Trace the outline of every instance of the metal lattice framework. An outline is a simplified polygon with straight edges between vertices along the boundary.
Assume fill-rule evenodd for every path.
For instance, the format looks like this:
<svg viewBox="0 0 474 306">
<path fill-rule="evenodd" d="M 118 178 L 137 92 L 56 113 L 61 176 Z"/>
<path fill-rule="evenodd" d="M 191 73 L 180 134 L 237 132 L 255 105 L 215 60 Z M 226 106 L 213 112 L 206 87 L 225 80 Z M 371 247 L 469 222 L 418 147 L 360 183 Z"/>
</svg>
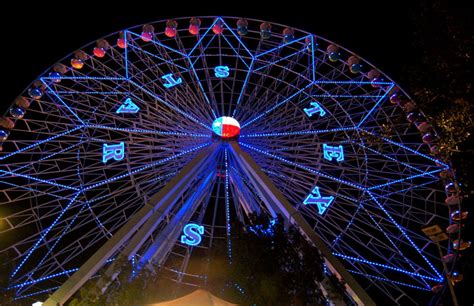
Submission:
<svg viewBox="0 0 474 306">
<path fill-rule="evenodd" d="M 405 119 L 405 111 L 398 105 L 390 102 L 389 97 L 395 93 L 403 100 L 410 100 L 388 77 L 350 52 L 323 38 L 278 24 L 271 24 L 271 32 L 262 21 L 233 18 L 201 17 L 200 34 L 189 34 L 186 19 L 176 19 L 179 25 L 175 32 L 165 36 L 166 21 L 131 28 L 84 47 L 41 76 L 22 98 L 30 104 L 24 117 L 16 119 L 0 154 L 0 207 L 2 215 L 1 233 L 5 244 L 1 252 L 15 262 L 10 274 L 10 288 L 20 300 L 54 291 L 156 194 L 161 190 L 202 150 L 212 148 L 211 160 L 186 187 L 153 230 L 149 239 L 141 244 L 130 257 L 135 261 L 153 260 L 171 273 L 176 281 L 199 286 L 205 279 L 206 271 L 192 266 L 191 259 L 231 235 L 229 223 L 237 218 L 246 223 L 248 214 L 254 212 L 272 213 L 262 202 L 260 195 L 226 143 L 213 139 L 211 125 L 218 116 L 232 116 L 241 123 L 241 134 L 238 140 L 241 149 L 248 153 L 286 198 L 303 216 L 333 253 L 366 289 L 378 291 L 397 303 L 402 297 L 416 304 L 414 296 L 443 280 L 436 251 L 419 229 L 430 222 L 448 223 L 447 210 L 442 204 L 444 193 L 438 189 L 438 174 L 449 166 L 430 155 L 428 146 L 422 143 L 419 130 Z M 206 228 L 202 244 L 193 248 L 178 241 L 183 227 L 189 220 L 201 224 Z M 124 142 L 124 159 L 103 162 L 103 145 Z M 334 197 L 322 214 L 316 205 L 303 204 L 316 187 L 320 198 Z M 128 98 L 140 109 L 135 113 L 116 113 Z M 343 147 L 343 158 L 325 156 L 325 146 Z M 154 243 L 167 236 L 167 248 L 156 250 L 151 258 L 146 256 Z M 216 76 L 217 66 L 227 66 L 229 75 Z M 104 57 L 92 52 L 95 46 L 103 47 Z M 176 84 L 164 86 L 170 73 Z M 321 111 L 310 114 L 316 102 Z M 122 248 L 107 260 L 112 261 Z M 77 62 L 71 68 L 71 57 Z"/>
</svg>

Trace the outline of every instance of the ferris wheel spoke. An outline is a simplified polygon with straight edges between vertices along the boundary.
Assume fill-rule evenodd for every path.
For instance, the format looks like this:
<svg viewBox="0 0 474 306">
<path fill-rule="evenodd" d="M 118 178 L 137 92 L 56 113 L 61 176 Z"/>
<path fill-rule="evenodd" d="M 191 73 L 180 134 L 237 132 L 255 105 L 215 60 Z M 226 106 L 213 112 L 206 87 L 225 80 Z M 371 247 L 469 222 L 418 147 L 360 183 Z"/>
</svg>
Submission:
<svg viewBox="0 0 474 306">
<path fill-rule="evenodd" d="M 406 256 L 396 244 L 400 244 L 400 240 L 396 238 L 395 244 L 379 223 L 375 221 L 371 215 L 366 210 L 365 215 L 371 217 L 355 221 L 351 221 L 351 230 L 347 231 L 338 235 L 338 240 L 337 247 L 333 248 L 333 254 L 345 260 L 350 264 L 358 263 L 354 267 L 360 266 L 365 270 L 373 270 L 374 274 L 378 272 L 376 267 L 384 267 L 392 272 L 385 272 L 385 276 L 391 275 L 390 273 L 407 275 L 411 277 L 413 282 L 422 284 L 428 287 L 426 280 L 438 281 L 438 276 L 434 274 L 422 267 L 417 262 L 413 261 Z M 383 235 L 372 235 L 368 241 L 366 235 L 367 230 L 370 230 L 374 233 L 383 233 Z M 390 258 L 386 256 L 387 252 L 392 254 Z M 368 261 L 366 258 L 372 258 Z M 363 251 L 357 252 L 358 249 Z M 356 245 L 360 245 L 359 249 Z"/>
<path fill-rule="evenodd" d="M 65 104 L 69 106 L 77 115 L 83 124 L 97 124 L 107 122 L 114 122 L 119 121 L 111 113 L 118 113 L 121 106 L 126 100 L 136 106 L 138 111 L 138 105 L 142 104 L 137 101 L 136 97 L 130 96 L 131 89 L 129 83 L 124 79 L 76 77 L 77 78 L 62 78 L 59 83 L 53 79 L 48 85 L 47 95 L 51 96 L 51 100 L 54 102 L 54 98 L 59 99 Z M 122 121 L 132 123 L 132 116 L 129 117 L 123 116 Z"/>
<path fill-rule="evenodd" d="M 134 39 L 129 45 L 133 52 L 129 54 L 129 80 L 138 83 L 145 84 L 148 89 L 152 90 L 175 106 L 181 108 L 186 112 L 210 122 L 215 118 L 214 110 L 203 101 L 209 102 L 206 97 L 202 97 L 201 93 L 191 86 L 195 83 L 188 58 L 187 54 L 172 52 L 161 43 L 148 45 L 139 44 L 138 39 Z M 144 64 L 149 68 L 145 70 L 141 68 Z M 156 86 L 156 83 L 163 83 L 163 86 Z M 171 100 L 177 100 L 173 104 Z"/>
<path fill-rule="evenodd" d="M 13 177 L 18 177 L 37 182 L 42 183 L 50 184 L 50 185 L 67 189 L 77 191 L 79 191 L 79 189 L 74 187 L 69 186 L 54 182 L 53 180 L 47 180 L 30 176 L 24 174 L 18 173 L 11 171 L 0 170 L 0 174 L 1 173 L 5 175 L 9 175 Z"/>
<path fill-rule="evenodd" d="M 372 177 L 367 174 L 360 171 L 364 167 L 364 160 L 360 158 L 361 150 L 355 143 L 353 139 L 357 136 L 356 130 L 352 128 L 344 129 L 339 129 L 325 130 L 320 135 L 312 133 L 301 133 L 297 132 L 288 134 L 282 133 L 278 136 L 260 138 L 262 137 L 247 138 L 243 137 L 245 143 L 270 154 L 265 156 L 271 156 L 275 155 L 284 160 L 279 160 L 290 167 L 288 168 L 294 168 L 293 164 L 283 161 L 285 160 L 293 162 L 299 165 L 298 168 L 304 171 L 309 171 L 305 168 L 327 174 L 334 178 L 336 177 L 348 183 L 352 184 L 361 190 L 364 190 L 369 182 L 368 178 L 378 181 L 384 178 L 372 173 Z M 320 175 L 313 172 L 312 177 L 319 177 Z M 307 190 L 312 189 L 311 185 Z"/>
<path fill-rule="evenodd" d="M 279 137 L 283 136 L 304 135 L 314 135 L 330 133 L 344 131 L 353 131 L 357 129 L 356 127 L 348 127 L 346 128 L 322 129 L 323 130 L 306 130 L 291 132 L 287 132 L 265 133 L 257 133 L 243 134 L 239 136 L 242 138 L 256 138 Z"/>
<path fill-rule="evenodd" d="M 397 246 L 401 244 L 400 239 L 396 239 L 396 242 L 394 242 L 385 229 L 382 227 L 381 222 L 377 222 L 374 217 L 374 216 L 369 213 L 365 207 L 363 209 L 365 210 L 372 222 L 381 233 L 383 233 L 383 234 L 386 239 L 395 250 L 396 254 L 400 255 L 402 261 L 403 259 L 407 265 L 408 264 L 412 271 L 413 272 L 419 274 L 420 266 L 416 263 L 409 259 L 399 247 Z M 421 280 L 425 283 L 426 287 L 429 287 L 429 284 L 425 281 L 425 277 L 421 275 L 420 276 Z M 379 217 L 378 215 L 377 218 Z"/>
<path fill-rule="evenodd" d="M 142 86 L 141 86 L 133 81 L 129 81 L 138 88 L 152 97 L 157 101 L 166 105 L 171 108 L 175 111 L 189 119 L 205 128 L 209 130 L 211 130 L 210 125 L 207 125 L 198 119 L 187 113 L 172 105 L 161 98 L 157 95 Z"/>
<path fill-rule="evenodd" d="M 364 190 L 366 189 L 362 186 L 343 180 L 310 168 L 310 167 L 305 166 L 294 162 L 290 160 L 285 159 L 274 154 L 269 153 L 249 145 L 241 142 L 240 144 L 245 147 L 252 150 L 264 155 L 271 157 L 283 162 L 297 167 L 317 175 L 334 181 L 340 183 L 356 188 L 357 189 Z"/>
<path fill-rule="evenodd" d="M 201 94 L 204 98 L 207 103 L 210 107 L 212 111 L 214 118 L 217 118 L 217 115 L 218 111 L 216 103 L 215 104 L 216 99 L 214 95 L 214 92 L 209 85 L 209 91 L 206 91 L 195 67 L 195 63 L 193 63 L 193 59 L 190 57 L 188 57 L 189 62 L 190 66 L 190 71 L 192 71 L 192 75 L 199 88 Z M 208 68 L 206 63 L 204 63 L 204 68 L 200 70 L 202 70 L 206 75 L 207 73 L 206 77 L 209 77 L 208 72 Z M 208 96 L 209 94 L 210 98 Z"/>
<path fill-rule="evenodd" d="M 241 39 L 225 22 L 222 18 L 217 18 L 212 25 L 208 28 L 188 54 L 192 70 L 196 79 L 196 82 L 209 103 L 215 105 L 216 112 L 222 115 L 232 116 L 232 106 L 236 104 L 241 96 L 234 93 L 242 92 L 246 86 L 250 74 L 253 61 L 253 55 Z M 210 31 L 218 24 L 222 29 L 222 33 L 218 35 Z M 220 48 L 220 52 L 213 54 L 213 52 L 216 48 Z M 221 94 L 216 96 L 216 92 Z"/>
<path fill-rule="evenodd" d="M 360 92 L 347 94 L 340 94 L 336 91 L 332 91 L 321 86 L 340 86 L 338 82 L 334 81 L 319 81 L 314 82 L 312 87 L 305 96 L 301 97 L 294 102 L 285 105 L 280 108 L 275 109 L 266 116 L 264 120 L 254 122 L 247 129 L 249 134 L 254 131 L 271 130 L 276 134 L 283 133 L 290 135 L 294 132 L 319 129 L 333 131 L 356 128 L 356 121 L 366 110 L 359 107 L 351 108 L 352 100 L 359 100 L 364 101 L 364 104 L 370 104 L 374 98 L 380 98 L 380 95 L 372 93 L 366 93 L 360 94 Z M 346 86 L 359 86 L 359 82 L 340 82 Z M 292 112 L 294 115 L 290 117 L 282 117 L 285 112 Z M 361 115 L 356 114 L 361 111 Z M 353 120 L 352 116 L 355 116 Z"/>
<path fill-rule="evenodd" d="M 256 72 L 269 68 L 270 66 L 278 64 L 293 57 L 298 56 L 302 53 L 308 51 L 304 48 L 300 48 L 302 49 L 297 49 L 288 55 L 281 56 L 276 59 L 274 58 L 267 63 L 261 63 L 258 68 L 255 69 Z M 256 59 L 265 58 L 268 54 L 277 53 L 282 50 L 286 47 L 303 42 L 304 41 L 311 38 L 309 34 L 308 36 L 299 38 L 290 42 L 282 44 L 272 49 L 256 54 Z"/>
<path fill-rule="evenodd" d="M 72 134 L 62 137 L 49 138 L 42 142 L 31 145 L 12 153 L 6 155 L 5 158 L 11 162 L 5 166 L 0 167 L 0 177 L 6 180 L 8 179 L 14 181 L 21 178 L 27 182 L 25 186 L 32 184 L 32 186 L 43 184 L 54 186 L 70 190 L 79 191 L 80 187 L 77 181 L 76 160 L 76 148 L 81 147 L 84 143 L 82 135 L 82 131 L 77 131 L 81 133 Z M 48 148 L 50 153 L 46 155 L 42 153 L 45 148 Z M 43 173 L 38 173 L 38 169 L 42 169 Z M 29 159 L 24 159 L 26 155 Z"/>
<path fill-rule="evenodd" d="M 66 212 L 75 202 L 77 198 L 80 194 L 82 192 L 77 192 L 72 198 L 69 202 L 67 202 L 64 208 L 54 220 L 41 234 L 39 238 L 36 242 L 29 250 L 26 254 L 26 255 L 15 269 L 10 276 L 10 277 L 14 277 L 20 270 L 25 263 L 30 257 L 35 250 L 36 250 L 40 243 L 44 240 L 51 230 L 57 223 Z"/>
<path fill-rule="evenodd" d="M 68 130 L 64 132 L 50 137 L 40 141 L 36 141 L 30 145 L 24 147 L 10 153 L 8 153 L 2 156 L 0 156 L 0 160 L 4 160 L 16 155 L 27 151 L 38 147 L 44 144 L 65 136 L 66 136 L 83 128 L 83 126 L 79 126 L 69 130 Z"/>
<path fill-rule="evenodd" d="M 160 165 L 164 164 L 172 160 L 180 157 L 187 154 L 192 153 L 205 147 L 212 143 L 204 143 L 204 144 L 196 146 L 186 150 L 182 151 L 181 153 L 175 154 L 171 156 L 151 163 L 137 168 L 132 170 L 128 170 L 123 174 L 117 176 L 113 176 L 103 181 L 98 182 L 88 186 L 83 190 L 89 190 L 98 187 L 102 185 L 107 184 L 131 175 L 139 173 L 147 169 Z"/>
<path fill-rule="evenodd" d="M 147 121 L 142 112 L 149 112 L 148 108 L 153 107 L 146 104 L 147 97 L 143 97 L 137 89 L 127 81 L 116 84 L 115 81 L 105 80 L 98 80 L 81 79 L 65 86 L 55 83 L 53 92 L 64 100 L 69 101 L 71 105 L 75 105 L 82 118 L 89 125 L 100 125 L 111 124 L 118 127 L 135 126 L 138 120 L 142 122 L 142 126 L 147 125 Z M 127 114 L 129 113 L 111 115 L 111 112 L 118 113 L 125 103 L 132 103 L 135 114 Z M 163 120 L 165 114 L 169 113 L 168 109 L 156 104 L 157 111 L 153 113 L 157 115 L 156 121 Z M 94 108 L 88 109 L 89 104 L 94 104 Z M 148 125 L 156 126 L 156 122 L 150 123 Z M 87 101 L 87 103 L 78 103 L 82 101 Z M 70 86 L 74 90 L 68 89 Z M 96 91 L 89 91 L 92 89 Z"/>
<path fill-rule="evenodd" d="M 412 184 L 415 182 L 421 182 L 425 180 L 432 180 L 435 174 L 445 169 L 436 165 L 430 165 L 422 162 L 418 159 L 409 157 L 403 149 L 392 146 L 388 146 L 384 144 L 378 144 L 376 150 L 369 146 L 363 141 L 359 134 L 358 139 L 352 142 L 356 145 L 363 151 L 367 176 L 367 190 L 384 189 L 393 185 L 398 187 L 402 186 L 404 182 L 408 181 Z"/>
<path fill-rule="evenodd" d="M 134 128 L 120 128 L 111 126 L 97 125 L 86 125 L 85 127 L 87 128 L 100 129 L 125 132 L 137 134 L 150 134 L 155 135 L 178 136 L 182 136 L 202 138 L 209 138 L 212 137 L 208 134 L 200 134 L 188 132 L 179 132 L 165 131 L 153 130 Z"/>
<path fill-rule="evenodd" d="M 0 197 L 2 205 L 9 203 L 14 204 L 15 208 L 4 214 L 2 217 L 5 222 L 1 229 L 2 233 L 10 232 L 13 233 L 18 229 L 22 229 L 19 231 L 28 232 L 42 218 L 50 218 L 49 214 L 45 213 L 38 215 L 35 211 L 40 210 L 44 212 L 58 208 L 58 203 L 64 203 L 68 201 L 76 191 L 74 190 L 67 190 L 49 185 L 32 183 L 30 188 L 24 185 L 18 189 L 28 189 L 28 193 L 26 193 L 16 196 L 12 193 L 8 195 L 4 194 L 11 190 L 5 188 Z M 15 244 L 5 249 L 12 248 L 25 249 L 24 245 L 31 246 L 31 242 L 24 242 L 20 241 L 21 234 Z M 34 208 L 21 206 L 21 203 L 29 200 L 38 200 L 38 205 Z M 13 188 L 16 184 L 11 184 L 2 179 L 2 183 Z M 6 250 L 0 250 L 1 253 Z M 20 252 L 15 251 L 18 255 Z M 12 189 L 13 191 L 17 189 Z"/>
<path fill-rule="evenodd" d="M 126 79 L 127 72 L 126 67 L 125 55 L 122 50 L 111 47 L 104 47 L 105 52 L 103 57 L 98 57 L 92 54 L 90 55 L 83 50 L 76 51 L 72 58 L 78 59 L 81 64 L 77 67 L 72 66 L 69 70 L 73 76 L 80 75 L 87 75 L 88 77 L 92 77 L 112 79 Z M 100 40 L 97 42 L 105 42 Z"/>
<path fill-rule="evenodd" d="M 203 92 L 199 91 L 195 92 L 191 86 L 195 81 L 192 74 L 189 71 L 193 69 L 188 59 L 184 60 L 183 67 L 172 62 L 166 61 L 164 62 L 169 65 L 165 67 L 161 67 L 159 63 L 156 63 L 150 59 L 146 62 L 148 66 L 155 66 L 155 68 L 150 71 L 153 75 L 147 75 L 143 72 L 133 74 L 132 80 L 145 84 L 153 84 L 153 86 L 148 86 L 156 89 L 155 92 L 159 92 L 162 96 L 168 96 L 174 100 L 177 100 L 175 104 L 179 104 L 181 108 L 186 107 L 186 111 L 193 113 L 197 116 L 205 119 L 210 122 L 215 118 L 214 110 L 211 105 L 208 109 L 203 101 L 207 101 L 210 104 L 206 96 L 202 96 Z M 173 80 L 182 80 L 175 85 L 179 85 L 180 88 L 174 88 L 175 95 L 170 95 L 155 86 L 156 80 L 162 81 L 164 76 L 169 75 L 168 71 L 174 71 L 174 70 L 178 71 L 173 76 Z M 142 52 L 149 58 L 155 57 L 155 55 L 135 46 L 137 53 Z M 135 66 L 139 64 L 135 62 L 129 65 L 134 68 L 134 71 L 140 71 L 140 68 Z M 141 56 L 136 55 L 143 61 L 144 61 Z M 188 75 L 191 77 L 186 77 Z"/>
<path fill-rule="evenodd" d="M 370 191 L 376 189 L 380 189 L 391 185 L 400 183 L 404 181 L 408 181 L 421 177 L 425 177 L 429 176 L 434 177 L 434 174 L 438 173 L 445 169 L 436 169 L 431 171 L 425 172 L 418 174 L 395 180 L 390 181 L 386 183 L 370 187 L 366 190 Z"/>
<path fill-rule="evenodd" d="M 213 114 L 216 119 L 217 113 L 219 110 L 216 101 L 214 90 L 213 91 L 209 85 L 207 93 L 201 79 L 195 66 L 200 59 L 201 63 L 200 67 L 205 67 L 201 70 L 206 78 L 209 77 L 208 67 L 206 58 L 198 55 L 198 56 L 193 55 L 194 51 L 201 53 L 209 47 L 214 40 L 217 40 L 217 36 L 211 36 L 208 42 L 204 45 L 204 40 L 208 35 L 212 28 L 216 23 L 218 21 L 214 21 L 211 27 L 208 28 L 204 34 L 200 37 L 198 41 L 188 54 L 188 60 L 192 74 L 196 83 L 198 86 L 201 94 L 205 100 L 210 106 L 213 111 Z M 193 58 L 197 56 L 197 59 Z"/>
<path fill-rule="evenodd" d="M 391 84 L 386 91 L 377 101 L 372 107 L 358 123 L 357 127 L 358 126 L 359 127 L 367 120 L 377 107 L 379 107 L 380 103 L 384 101 L 390 91 L 394 88 L 395 84 Z"/>
<path fill-rule="evenodd" d="M 83 120 L 73 111 L 69 105 L 67 105 L 60 96 L 53 92 L 53 95 L 69 110 L 70 114 L 71 114 L 82 124 L 84 124 Z M 45 83 L 45 86 L 49 89 L 50 89 L 49 85 Z"/>
<path fill-rule="evenodd" d="M 87 207 L 87 202 L 78 206 L 80 206 L 79 211 L 75 213 L 73 217 L 68 220 L 65 220 L 66 225 L 59 229 L 56 225 L 58 233 L 53 237 L 44 242 L 48 245 L 48 250 L 41 255 L 42 256 L 39 262 L 35 266 L 28 274 L 33 275 L 40 269 L 47 259 L 51 258 L 51 255 L 65 234 L 69 232 L 76 221 Z"/>
<path fill-rule="evenodd" d="M 156 38 L 152 37 L 151 39 L 147 40 L 147 42 L 150 42 L 155 46 L 165 50 L 164 51 L 163 53 L 167 54 L 168 53 L 174 54 L 181 57 L 186 57 L 186 55 L 188 55 L 181 51 L 176 48 L 170 47 L 170 46 L 163 43 Z M 139 39 L 143 36 L 137 33 L 136 33 L 132 30 L 127 30 L 127 34 L 128 33 L 136 38 L 135 41 Z M 164 58 L 161 59 L 164 60 Z"/>
<path fill-rule="evenodd" d="M 273 105 L 270 101 L 275 98 L 266 97 L 262 103 L 256 103 L 255 99 L 264 95 L 268 95 L 270 89 L 275 92 L 279 92 L 279 96 L 290 96 L 293 92 L 288 90 L 294 86 L 299 89 L 304 87 L 311 83 L 314 79 L 314 55 L 312 51 L 308 50 L 308 46 L 311 45 L 312 38 L 309 34 L 297 39 L 290 39 L 290 41 L 276 44 L 268 44 L 261 42 L 254 52 L 252 63 L 252 73 L 247 76 L 245 89 L 248 94 L 244 95 L 244 91 L 241 92 L 236 108 L 233 113 L 240 121 L 245 123 L 253 118 L 266 111 L 269 106 Z"/>
<path fill-rule="evenodd" d="M 421 250 L 409 236 L 408 236 L 406 231 L 399 225 L 388 211 L 388 210 L 384 208 L 374 195 L 369 191 L 368 192 L 369 196 L 371 197 L 373 201 L 380 209 L 380 210 L 384 212 L 388 219 L 400 232 L 403 236 L 408 242 L 417 252 L 426 262 L 429 266 L 434 272 L 441 281 L 443 278 L 439 272 L 435 269 L 433 265 L 423 253 Z M 422 239 L 426 241 L 426 238 Z"/>
<path fill-rule="evenodd" d="M 384 143 L 395 146 L 398 150 L 406 152 L 405 155 L 416 155 L 434 164 L 439 165 L 438 167 L 448 168 L 449 166 L 445 163 L 422 152 L 416 148 L 411 148 L 408 146 L 397 142 L 393 140 L 378 134 L 370 130 L 363 129 L 359 129 L 360 132 L 374 137 L 382 142 L 376 142 L 376 144 Z"/>
<path fill-rule="evenodd" d="M 443 167 L 448 168 L 449 166 L 444 162 L 440 160 L 428 155 L 424 153 L 420 150 L 418 149 L 420 145 L 418 143 L 414 148 L 407 145 L 408 143 L 401 144 L 380 134 L 370 130 L 364 129 L 359 129 L 362 133 L 366 133 L 366 134 L 377 138 L 382 141 L 386 143 L 397 147 L 408 152 L 405 154 L 413 154 L 423 158 L 428 161 L 432 163 L 440 165 Z"/>
<path fill-rule="evenodd" d="M 420 286 L 414 285 L 404 282 L 397 281 L 381 276 L 379 276 L 362 272 L 354 270 L 348 270 L 349 272 L 360 275 L 364 277 L 365 277 L 379 281 L 387 282 L 392 284 L 399 285 L 409 288 L 411 288 L 424 291 L 431 291 L 431 288 L 428 286 Z M 415 302 L 417 301 L 413 300 L 411 301 Z"/>
<path fill-rule="evenodd" d="M 286 103 L 287 103 L 300 94 L 304 92 L 313 85 L 309 84 L 295 93 L 278 102 L 275 106 L 271 107 L 247 122 L 244 122 L 241 126 L 242 129 L 254 122 L 260 119 L 277 108 Z"/>
</svg>

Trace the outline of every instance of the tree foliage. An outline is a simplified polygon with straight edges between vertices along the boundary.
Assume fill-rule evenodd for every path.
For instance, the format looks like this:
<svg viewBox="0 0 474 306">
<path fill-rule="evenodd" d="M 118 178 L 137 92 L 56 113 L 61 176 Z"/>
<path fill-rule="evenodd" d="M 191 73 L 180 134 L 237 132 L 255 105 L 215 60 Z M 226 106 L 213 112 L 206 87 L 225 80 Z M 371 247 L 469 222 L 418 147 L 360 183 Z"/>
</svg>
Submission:
<svg viewBox="0 0 474 306">
<path fill-rule="evenodd" d="M 226 298 L 237 303 L 245 305 L 252 303 L 259 305 L 305 305 L 309 304 L 320 305 L 324 304 L 324 299 L 317 283 L 323 280 L 323 261 L 317 249 L 309 244 L 294 227 L 285 228 L 282 221 L 268 223 L 263 217 L 252 216 L 252 226 L 245 227 L 240 224 L 235 224 L 232 229 L 231 246 L 231 257 L 226 246 L 214 248 L 211 256 L 208 287 L 211 292 L 222 292 Z M 237 289 L 242 287 L 242 293 Z"/>
<path fill-rule="evenodd" d="M 413 44 L 418 53 L 413 54 L 412 61 L 408 60 L 404 81 L 407 85 L 408 91 L 412 93 L 417 103 L 435 126 L 438 133 L 437 143 L 443 158 L 453 162 L 460 178 L 468 185 L 472 186 L 472 176 L 470 172 L 473 164 L 472 154 L 474 118 L 473 113 L 474 105 L 472 89 L 474 63 L 472 59 L 474 42 L 473 32 L 467 29 L 472 29 L 472 21 L 469 10 L 461 7 L 455 7 L 452 2 L 439 0 L 433 1 L 424 0 L 420 2 L 413 14 L 415 29 L 413 37 Z"/>
</svg>

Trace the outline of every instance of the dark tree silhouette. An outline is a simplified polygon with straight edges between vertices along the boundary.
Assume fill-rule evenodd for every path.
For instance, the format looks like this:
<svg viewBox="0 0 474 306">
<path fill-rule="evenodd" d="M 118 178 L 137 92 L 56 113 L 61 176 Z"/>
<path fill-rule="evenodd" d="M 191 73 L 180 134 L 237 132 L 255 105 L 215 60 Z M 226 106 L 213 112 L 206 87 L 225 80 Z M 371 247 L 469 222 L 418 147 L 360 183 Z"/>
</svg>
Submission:
<svg viewBox="0 0 474 306">
<path fill-rule="evenodd" d="M 413 40 L 414 50 L 418 50 L 407 63 L 404 82 L 406 88 L 423 110 L 432 120 L 439 134 L 438 143 L 443 158 L 448 159 L 452 162 L 460 183 L 461 190 L 464 195 L 464 207 L 469 210 L 472 205 L 472 189 L 474 185 L 473 166 L 473 155 L 474 141 L 472 136 L 474 123 L 473 115 L 474 103 L 472 83 L 474 79 L 473 71 L 474 67 L 473 54 L 474 48 L 474 35 L 472 21 L 472 4 L 442 0 L 429 1 L 425 0 L 418 2 L 418 6 L 413 12 L 413 21 L 414 27 Z M 472 250 L 467 250 L 459 260 L 456 269 L 464 275 L 464 280 L 455 286 L 458 299 L 461 305 L 470 305 L 474 304 L 474 299 L 471 291 L 474 286 L 474 258 Z M 463 230 L 463 239 L 472 240 L 473 236 L 472 216 Z M 444 296 L 440 299 L 433 299 L 432 304 L 441 303 L 448 306 L 452 304 L 449 293 L 446 289 Z"/>
</svg>

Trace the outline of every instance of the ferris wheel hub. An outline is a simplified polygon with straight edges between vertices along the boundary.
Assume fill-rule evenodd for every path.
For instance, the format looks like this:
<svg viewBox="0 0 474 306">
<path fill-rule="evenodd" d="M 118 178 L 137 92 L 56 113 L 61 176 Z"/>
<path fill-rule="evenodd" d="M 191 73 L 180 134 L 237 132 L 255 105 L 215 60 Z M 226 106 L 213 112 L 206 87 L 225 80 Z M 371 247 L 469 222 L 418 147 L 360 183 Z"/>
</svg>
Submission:
<svg viewBox="0 0 474 306">
<path fill-rule="evenodd" d="M 226 139 L 235 137 L 239 135 L 240 133 L 240 125 L 238 121 L 231 117 L 223 116 L 216 119 L 215 119 L 212 125 L 212 129 L 214 133 L 222 138 Z"/>
</svg>

